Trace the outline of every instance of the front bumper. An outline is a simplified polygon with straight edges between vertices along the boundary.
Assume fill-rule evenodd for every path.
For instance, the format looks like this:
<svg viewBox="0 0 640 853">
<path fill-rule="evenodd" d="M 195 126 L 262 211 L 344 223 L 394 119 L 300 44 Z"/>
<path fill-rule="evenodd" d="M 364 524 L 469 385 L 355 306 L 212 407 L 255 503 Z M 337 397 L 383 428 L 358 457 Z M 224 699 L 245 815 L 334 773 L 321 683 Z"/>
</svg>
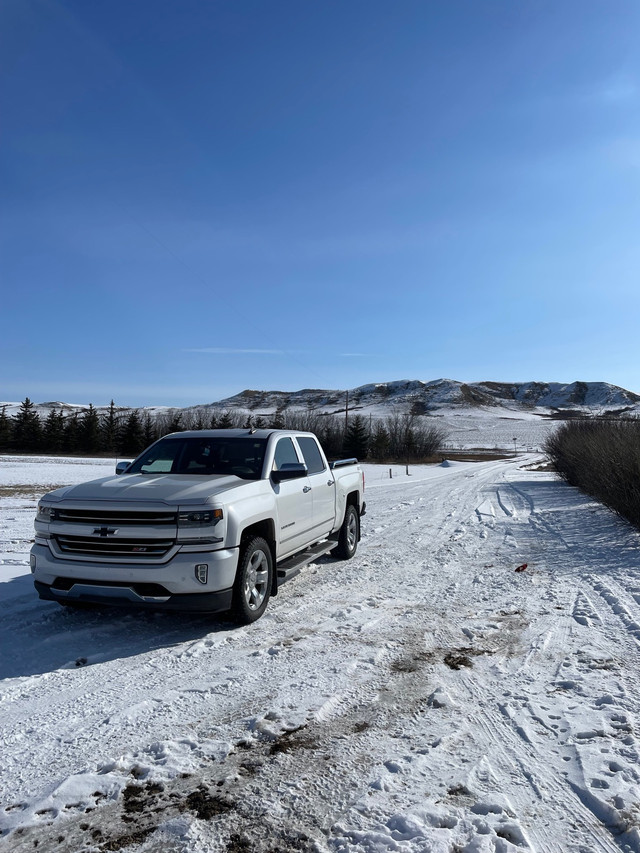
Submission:
<svg viewBox="0 0 640 853">
<path fill-rule="evenodd" d="M 192 553 L 179 551 L 170 562 L 163 564 L 102 563 L 98 562 L 59 559 L 54 557 L 47 545 L 35 544 L 31 550 L 34 583 L 41 598 L 70 603 L 78 602 L 159 609 L 214 612 L 229 609 L 238 560 L 238 548 Z M 208 568 L 207 584 L 202 584 L 195 578 L 195 565 L 206 564 Z"/>
<path fill-rule="evenodd" d="M 60 590 L 38 581 L 33 582 L 41 599 L 56 601 L 62 604 L 71 605 L 88 603 L 106 606 L 129 607 L 139 609 L 202 612 L 212 613 L 226 611 L 231 608 L 233 590 L 231 589 L 207 593 L 191 594 L 178 594 L 165 597 L 140 596 L 133 588 L 117 586 L 101 586 L 97 584 L 77 583 L 68 591 Z"/>
</svg>

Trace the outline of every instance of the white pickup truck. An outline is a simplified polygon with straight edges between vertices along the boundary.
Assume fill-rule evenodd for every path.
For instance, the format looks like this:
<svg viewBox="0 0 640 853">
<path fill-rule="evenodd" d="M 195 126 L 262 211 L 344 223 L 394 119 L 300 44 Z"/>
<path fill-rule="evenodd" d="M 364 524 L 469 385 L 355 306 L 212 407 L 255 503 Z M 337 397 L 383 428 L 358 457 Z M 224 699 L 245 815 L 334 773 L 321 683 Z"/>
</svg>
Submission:
<svg viewBox="0 0 640 853">
<path fill-rule="evenodd" d="M 101 604 L 209 612 L 230 611 L 235 621 L 246 624 L 260 618 L 281 583 L 298 573 L 302 566 L 329 552 L 347 560 L 355 554 L 360 535 L 360 517 L 365 514 L 364 475 L 354 458 L 329 464 L 314 434 L 289 430 L 189 430 L 165 436 L 146 449 L 134 462 L 117 464 L 116 475 L 52 491 L 40 500 L 35 521 L 35 540 L 30 557 L 35 586 L 41 598 L 73 606 Z"/>
</svg>

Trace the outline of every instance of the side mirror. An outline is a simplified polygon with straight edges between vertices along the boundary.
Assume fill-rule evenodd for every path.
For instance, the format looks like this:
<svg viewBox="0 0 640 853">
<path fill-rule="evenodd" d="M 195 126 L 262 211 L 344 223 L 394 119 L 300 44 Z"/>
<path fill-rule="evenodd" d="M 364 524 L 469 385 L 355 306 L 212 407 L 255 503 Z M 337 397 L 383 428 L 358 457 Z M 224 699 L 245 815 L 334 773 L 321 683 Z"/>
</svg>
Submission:
<svg viewBox="0 0 640 853">
<path fill-rule="evenodd" d="M 131 463 L 130 461 L 121 461 L 116 464 L 115 473 L 116 475 L 120 475 L 126 472 Z"/>
<path fill-rule="evenodd" d="M 306 476 L 308 470 L 306 465 L 302 463 L 285 463 L 282 468 L 271 472 L 271 478 L 275 483 L 279 483 L 283 481 L 301 478 Z"/>
</svg>

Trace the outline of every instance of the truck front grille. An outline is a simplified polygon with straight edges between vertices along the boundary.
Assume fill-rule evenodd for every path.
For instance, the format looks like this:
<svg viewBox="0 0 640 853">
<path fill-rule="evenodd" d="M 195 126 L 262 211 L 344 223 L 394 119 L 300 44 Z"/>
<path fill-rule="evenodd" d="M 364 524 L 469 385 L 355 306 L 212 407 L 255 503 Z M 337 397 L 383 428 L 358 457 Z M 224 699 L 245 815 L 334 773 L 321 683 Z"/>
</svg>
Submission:
<svg viewBox="0 0 640 853">
<path fill-rule="evenodd" d="M 86 536 L 58 535 L 54 537 L 60 551 L 65 553 L 105 558 L 109 557 L 142 559 L 150 557 L 156 558 L 165 556 L 174 545 L 174 541 L 169 539 L 147 539 L 99 538 Z"/>
<path fill-rule="evenodd" d="M 128 524 L 137 525 L 143 524 L 164 525 L 177 525 L 177 515 L 175 511 L 167 510 L 137 510 L 127 511 L 119 510 L 54 508 L 52 520 L 79 523 L 88 523 L 98 525 L 124 525 Z"/>
</svg>

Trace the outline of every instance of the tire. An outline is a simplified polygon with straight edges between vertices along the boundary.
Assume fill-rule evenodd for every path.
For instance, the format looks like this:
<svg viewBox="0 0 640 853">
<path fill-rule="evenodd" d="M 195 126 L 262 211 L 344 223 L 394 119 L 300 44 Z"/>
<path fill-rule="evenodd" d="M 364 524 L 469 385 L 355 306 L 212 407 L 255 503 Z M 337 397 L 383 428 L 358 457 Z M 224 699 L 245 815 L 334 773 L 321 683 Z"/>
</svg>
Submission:
<svg viewBox="0 0 640 853">
<path fill-rule="evenodd" d="M 261 617 L 267 606 L 271 592 L 273 577 L 273 563 L 271 551 L 267 542 L 261 537 L 253 537 L 245 541 L 241 548 L 240 561 L 233 590 L 233 596 L 231 614 L 233 620 L 239 624 L 251 624 Z"/>
<path fill-rule="evenodd" d="M 352 503 L 346 507 L 345 516 L 339 532 L 338 545 L 331 553 L 335 556 L 341 559 L 351 559 L 356 553 L 359 538 L 360 526 L 358 513 L 356 508 Z"/>
</svg>

